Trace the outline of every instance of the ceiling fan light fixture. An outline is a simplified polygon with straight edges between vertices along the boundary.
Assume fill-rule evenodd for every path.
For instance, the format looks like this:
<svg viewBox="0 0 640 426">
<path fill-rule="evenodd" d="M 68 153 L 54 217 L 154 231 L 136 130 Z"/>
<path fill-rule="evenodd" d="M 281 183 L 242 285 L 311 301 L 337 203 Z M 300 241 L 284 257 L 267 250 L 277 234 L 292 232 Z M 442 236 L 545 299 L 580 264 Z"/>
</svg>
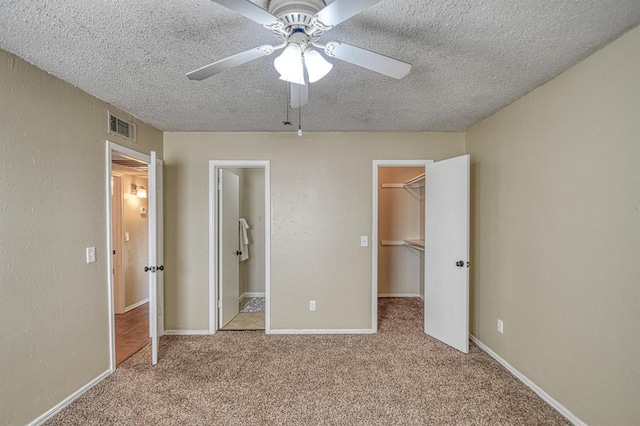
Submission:
<svg viewBox="0 0 640 426">
<path fill-rule="evenodd" d="M 274 60 L 274 66 L 280 74 L 280 79 L 293 83 L 303 85 L 305 84 L 304 79 L 304 73 L 301 49 L 299 45 L 291 43 L 284 49 L 283 53 Z"/>
<path fill-rule="evenodd" d="M 313 83 L 321 79 L 327 75 L 331 70 L 333 68 L 333 64 L 329 63 L 320 53 L 313 49 L 309 48 L 304 52 L 304 61 L 308 74 L 309 82 Z"/>
</svg>

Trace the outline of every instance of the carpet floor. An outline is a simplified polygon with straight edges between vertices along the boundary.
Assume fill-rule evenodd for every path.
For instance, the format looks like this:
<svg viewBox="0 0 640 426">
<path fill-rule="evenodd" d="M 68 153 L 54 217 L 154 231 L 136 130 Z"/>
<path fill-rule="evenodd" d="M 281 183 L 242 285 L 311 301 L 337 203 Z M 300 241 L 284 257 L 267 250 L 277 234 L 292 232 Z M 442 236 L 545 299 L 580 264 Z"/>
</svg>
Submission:
<svg viewBox="0 0 640 426">
<path fill-rule="evenodd" d="M 379 301 L 379 333 L 374 335 L 266 335 L 262 332 L 229 332 L 208 336 L 168 336 L 161 339 L 159 365 L 151 366 L 148 346 L 119 366 L 115 373 L 94 387 L 48 422 L 49 425 L 305 425 L 564 425 L 570 423 L 483 351 L 471 344 L 469 354 L 465 355 L 422 333 L 422 305 L 418 299 L 400 299 L 386 298 Z"/>
</svg>

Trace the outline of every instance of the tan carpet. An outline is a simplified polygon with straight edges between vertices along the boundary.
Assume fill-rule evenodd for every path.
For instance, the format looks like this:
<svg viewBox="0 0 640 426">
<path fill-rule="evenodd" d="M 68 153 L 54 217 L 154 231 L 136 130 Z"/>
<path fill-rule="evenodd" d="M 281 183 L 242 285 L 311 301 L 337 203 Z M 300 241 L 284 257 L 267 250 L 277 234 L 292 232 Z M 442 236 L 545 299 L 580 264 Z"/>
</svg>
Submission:
<svg viewBox="0 0 640 426">
<path fill-rule="evenodd" d="M 123 363 L 114 374 L 89 391 L 51 420 L 50 425 L 291 425 L 370 425 L 374 424 L 485 425 L 542 425 L 569 424 L 561 416 L 474 344 L 467 356 L 422 334 L 422 309 L 419 299 L 381 299 L 379 303 L 379 333 L 375 335 L 272 335 L 251 331 L 218 333 L 214 336 L 163 337 L 161 341 L 161 360 L 157 366 L 151 367 L 148 347 Z"/>
</svg>

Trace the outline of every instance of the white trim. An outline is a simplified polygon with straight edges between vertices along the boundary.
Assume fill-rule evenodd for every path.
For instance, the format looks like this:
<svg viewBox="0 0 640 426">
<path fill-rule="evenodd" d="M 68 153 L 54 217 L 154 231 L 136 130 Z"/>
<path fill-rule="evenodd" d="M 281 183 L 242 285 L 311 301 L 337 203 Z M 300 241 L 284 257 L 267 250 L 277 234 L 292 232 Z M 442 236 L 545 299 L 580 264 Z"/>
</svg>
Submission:
<svg viewBox="0 0 640 426">
<path fill-rule="evenodd" d="M 265 293 L 263 292 L 244 292 L 240 297 L 240 299 L 245 298 L 263 298 L 265 297 Z"/>
<path fill-rule="evenodd" d="M 112 209 L 111 188 L 112 150 L 150 164 L 150 156 L 106 140 L 105 147 L 105 181 L 106 213 L 107 236 L 106 240 L 107 250 L 107 266 L 106 270 L 108 286 L 107 290 L 108 308 L 109 348 L 110 372 L 115 371 L 116 367 L 115 334 L 115 317 L 114 294 L 113 269 L 113 245 L 112 238 L 113 234 L 112 229 Z"/>
<path fill-rule="evenodd" d="M 317 335 L 336 334 L 375 334 L 377 331 L 370 329 L 272 329 L 270 334 L 290 335 L 313 334 Z"/>
<path fill-rule="evenodd" d="M 421 298 L 422 300 L 422 296 L 418 293 L 379 293 L 378 296 L 380 298 L 390 298 L 394 297 L 407 298 Z"/>
<path fill-rule="evenodd" d="M 413 160 L 373 160 L 372 167 L 372 245 L 372 298 L 371 302 L 372 306 L 371 310 L 372 314 L 371 325 L 373 334 L 377 332 L 378 318 L 378 311 L 377 307 L 378 299 L 378 253 L 380 243 L 378 239 L 378 183 L 378 169 L 381 167 L 424 167 L 426 173 L 426 165 L 432 163 L 434 160 L 424 160 L 417 159 Z"/>
<path fill-rule="evenodd" d="M 150 163 L 151 159 L 150 155 L 146 154 L 140 152 L 121 145 L 115 143 L 107 140 L 108 147 L 120 153 L 148 163 Z"/>
<path fill-rule="evenodd" d="M 588 425 L 569 410 L 548 394 L 532 381 L 496 353 L 472 334 L 470 334 L 470 340 L 474 343 L 481 349 L 497 361 L 518 379 L 532 390 L 546 402 L 573 424 L 577 426 L 586 426 Z"/>
<path fill-rule="evenodd" d="M 265 334 L 271 334 L 270 313 L 271 299 L 270 295 L 271 289 L 271 186 L 270 161 L 265 161 L 264 169 L 265 189 Z"/>
<path fill-rule="evenodd" d="M 208 329 L 198 330 L 189 330 L 184 329 L 180 330 L 164 330 L 164 335 L 207 335 L 211 334 Z"/>
<path fill-rule="evenodd" d="M 218 329 L 218 302 L 217 239 L 217 216 L 218 202 L 217 198 L 218 178 L 217 169 L 222 168 L 253 168 L 264 169 L 264 187 L 265 249 L 265 290 L 264 294 L 265 300 L 265 334 L 271 334 L 270 324 L 271 254 L 271 199 L 270 160 L 209 160 L 209 167 L 209 327 L 208 334 L 215 334 Z"/>
<path fill-rule="evenodd" d="M 107 247 L 106 251 L 107 257 L 107 267 L 106 272 L 108 279 L 107 291 L 108 311 L 109 354 L 109 367 L 110 371 L 114 371 L 116 366 L 115 337 L 115 306 L 113 272 L 113 229 L 112 198 L 111 180 L 112 158 L 111 154 L 112 150 L 111 142 L 107 141 L 105 145 L 105 160 L 106 164 L 105 171 L 106 177 L 105 181 L 106 185 L 105 195 L 106 199 L 106 225 L 107 229 L 106 236 Z"/>
<path fill-rule="evenodd" d="M 215 251 L 217 235 L 215 223 L 216 223 L 217 197 L 217 180 L 215 176 L 216 168 L 209 163 L 209 250 L 209 284 L 208 288 L 209 292 L 209 334 L 215 334 L 217 329 L 217 314 L 218 310 L 217 303 L 216 278 L 217 272 Z"/>
<path fill-rule="evenodd" d="M 128 312 L 149 302 L 149 297 L 138 302 L 133 304 L 126 307 L 125 308 L 125 313 Z"/>
<path fill-rule="evenodd" d="M 97 384 L 113 373 L 113 369 L 109 369 L 98 376 L 69 396 L 52 408 L 26 425 L 33 426 L 41 425 L 49 420 L 59 412 L 73 402 L 83 394 Z"/>
</svg>

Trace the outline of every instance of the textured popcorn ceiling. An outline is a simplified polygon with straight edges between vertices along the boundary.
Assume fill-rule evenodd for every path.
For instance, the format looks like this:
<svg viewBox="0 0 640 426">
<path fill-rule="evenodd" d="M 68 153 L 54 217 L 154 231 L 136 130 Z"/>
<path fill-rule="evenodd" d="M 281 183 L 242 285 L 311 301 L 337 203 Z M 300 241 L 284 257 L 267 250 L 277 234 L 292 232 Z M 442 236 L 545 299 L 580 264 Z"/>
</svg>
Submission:
<svg viewBox="0 0 640 426">
<path fill-rule="evenodd" d="M 412 63 L 412 73 L 398 81 L 332 58 L 335 65 L 329 76 L 310 86 L 310 103 L 302 109 L 302 125 L 308 131 L 462 131 L 527 93 L 640 23 L 640 0 L 383 0 L 363 13 L 348 20 L 326 33 L 320 41 L 340 40 Z M 275 36 L 259 25 L 208 0 L 1 0 L 0 5 L 0 47 L 165 131 L 269 131 L 296 130 L 282 125 L 286 111 L 287 85 L 279 80 L 273 65 L 274 54 L 199 82 L 186 79 L 186 72 L 263 43 L 276 44 Z M 297 110 L 291 111 L 292 122 L 297 125 Z M 255 2 L 266 8 L 265 0 Z"/>
</svg>

